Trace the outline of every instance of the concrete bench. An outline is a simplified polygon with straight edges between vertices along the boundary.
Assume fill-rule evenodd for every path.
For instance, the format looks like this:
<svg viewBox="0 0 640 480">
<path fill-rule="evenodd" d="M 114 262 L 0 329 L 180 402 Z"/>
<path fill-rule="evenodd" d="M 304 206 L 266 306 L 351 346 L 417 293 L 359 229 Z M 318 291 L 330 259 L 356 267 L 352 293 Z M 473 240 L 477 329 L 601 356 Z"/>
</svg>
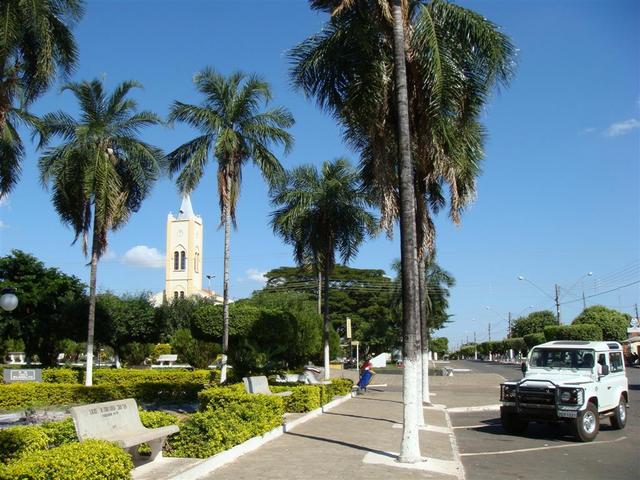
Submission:
<svg viewBox="0 0 640 480">
<path fill-rule="evenodd" d="M 152 461 L 161 455 L 162 447 L 168 436 L 179 431 L 179 426 L 173 425 L 152 429 L 145 428 L 140 419 L 135 399 L 120 400 L 79 406 L 70 409 L 75 426 L 77 435 L 80 441 L 88 439 L 99 439 L 114 442 L 131 453 L 134 458 L 139 459 L 138 450 L 139 445 L 145 443 L 149 444 L 151 451 L 150 461 Z"/>
<path fill-rule="evenodd" d="M 163 368 L 175 368 L 192 369 L 191 365 L 185 364 L 176 364 L 178 356 L 177 354 L 164 354 L 157 357 L 156 363 L 151 366 L 152 369 Z"/>
<path fill-rule="evenodd" d="M 243 382 L 247 393 L 256 394 L 262 394 L 280 396 L 289 396 L 294 392 L 288 391 L 274 393 L 270 391 L 267 378 L 266 376 L 257 376 L 253 377 L 243 377 Z"/>
</svg>

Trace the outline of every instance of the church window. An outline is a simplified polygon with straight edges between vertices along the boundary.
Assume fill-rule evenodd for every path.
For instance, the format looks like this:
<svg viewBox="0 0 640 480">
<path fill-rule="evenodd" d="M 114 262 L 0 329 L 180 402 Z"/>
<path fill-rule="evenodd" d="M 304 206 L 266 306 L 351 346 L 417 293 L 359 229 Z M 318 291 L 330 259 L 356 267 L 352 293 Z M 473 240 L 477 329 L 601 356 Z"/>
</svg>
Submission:
<svg viewBox="0 0 640 480">
<path fill-rule="evenodd" d="M 200 256 L 199 252 L 197 252 L 195 253 L 194 262 L 194 270 L 197 274 L 199 271 Z"/>
<path fill-rule="evenodd" d="M 185 293 L 184 291 L 180 291 L 180 299 L 184 299 L 185 298 L 184 293 Z"/>
<path fill-rule="evenodd" d="M 180 251 L 180 270 L 186 270 L 186 254 L 183 250 L 181 253 Z"/>
<path fill-rule="evenodd" d="M 179 296 L 179 292 L 178 291 L 174 291 L 174 300 L 177 300 Z"/>
<path fill-rule="evenodd" d="M 180 252 L 176 251 L 174 253 L 174 270 L 179 270 L 179 253 Z"/>
</svg>

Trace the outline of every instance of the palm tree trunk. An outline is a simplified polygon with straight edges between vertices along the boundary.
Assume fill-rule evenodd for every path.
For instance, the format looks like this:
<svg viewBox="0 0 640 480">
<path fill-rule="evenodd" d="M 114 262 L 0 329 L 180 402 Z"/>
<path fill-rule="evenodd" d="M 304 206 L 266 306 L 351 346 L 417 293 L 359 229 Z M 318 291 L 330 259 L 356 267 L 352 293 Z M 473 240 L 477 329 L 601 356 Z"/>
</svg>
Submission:
<svg viewBox="0 0 640 480">
<path fill-rule="evenodd" d="M 227 184 L 227 195 L 224 201 L 224 254 L 223 277 L 223 326 L 222 349 L 222 361 L 220 383 L 226 382 L 227 360 L 228 347 L 229 325 L 229 265 L 230 251 L 230 233 L 231 221 L 230 202 L 231 200 L 229 191 L 231 183 L 231 180 L 228 175 L 225 177 Z"/>
<path fill-rule="evenodd" d="M 427 292 L 425 275 L 426 271 L 426 253 L 419 259 L 419 266 L 418 270 L 420 311 L 420 323 L 421 345 L 422 349 L 421 354 L 422 378 L 422 404 L 431 405 L 429 379 L 428 373 L 429 365 L 429 334 L 427 318 L 426 299 Z"/>
<path fill-rule="evenodd" d="M 393 17 L 394 55 L 397 102 L 400 164 L 400 195 L 401 207 L 400 226 L 403 300 L 403 403 L 403 428 L 401 448 L 398 460 L 403 463 L 414 463 L 421 460 L 419 440 L 417 410 L 418 406 L 417 387 L 418 380 L 417 376 L 418 354 L 420 344 L 419 333 L 419 310 L 417 276 L 417 242 L 413 167 L 411 158 L 407 84 L 405 58 L 405 46 L 403 24 L 402 0 L 393 0 L 392 11 Z"/>
<path fill-rule="evenodd" d="M 324 358 L 324 380 L 329 380 L 330 376 L 330 357 L 329 334 L 329 304 L 328 300 L 329 292 L 329 268 L 328 261 L 325 260 L 324 273 L 324 295 L 323 336 Z M 324 257 L 328 259 L 328 256 Z"/>
<path fill-rule="evenodd" d="M 96 298 L 97 266 L 98 260 L 97 231 L 95 207 L 94 210 L 93 229 L 92 248 L 90 274 L 89 297 L 88 330 L 86 357 L 86 363 L 85 386 L 92 386 L 93 357 L 95 324 Z"/>
<path fill-rule="evenodd" d="M 319 267 L 318 270 L 318 299 L 317 304 L 318 314 L 321 315 L 322 313 L 322 273 Z"/>
</svg>

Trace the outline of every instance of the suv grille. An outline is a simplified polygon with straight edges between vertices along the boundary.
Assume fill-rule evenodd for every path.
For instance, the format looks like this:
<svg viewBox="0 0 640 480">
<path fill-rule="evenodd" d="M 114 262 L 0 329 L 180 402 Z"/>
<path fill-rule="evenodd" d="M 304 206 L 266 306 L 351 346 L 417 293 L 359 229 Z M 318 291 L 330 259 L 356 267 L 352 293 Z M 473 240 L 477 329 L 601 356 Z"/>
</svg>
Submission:
<svg viewBox="0 0 640 480">
<path fill-rule="evenodd" d="M 549 387 L 519 387 L 517 395 L 518 401 L 522 407 L 532 406 L 547 407 L 555 407 L 555 388 Z"/>
</svg>

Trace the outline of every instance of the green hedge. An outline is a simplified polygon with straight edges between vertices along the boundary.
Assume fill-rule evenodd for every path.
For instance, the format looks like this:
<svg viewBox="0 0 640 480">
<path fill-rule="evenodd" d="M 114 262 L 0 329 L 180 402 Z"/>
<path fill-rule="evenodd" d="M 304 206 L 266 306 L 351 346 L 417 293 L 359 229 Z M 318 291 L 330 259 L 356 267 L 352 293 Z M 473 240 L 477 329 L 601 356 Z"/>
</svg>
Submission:
<svg viewBox="0 0 640 480">
<path fill-rule="evenodd" d="M 4 466 L 0 466 L 0 480 L 129 480 L 133 465 L 130 455 L 118 446 L 99 440 L 90 440 L 82 443 L 73 443 L 48 450 L 35 452 L 24 456 Z"/>
<path fill-rule="evenodd" d="M 263 434 L 282 425 L 283 404 L 280 397 L 273 397 L 265 395 L 252 395 L 234 392 L 219 392 L 218 396 L 211 392 L 203 391 L 201 395 L 201 402 L 207 402 L 206 410 L 193 414 L 180 426 L 181 430 L 170 439 L 171 446 L 167 456 L 201 458 L 205 458 L 225 450 L 246 441 L 255 436 Z M 209 390 L 226 390 L 222 388 Z"/>
<path fill-rule="evenodd" d="M 319 408 L 322 404 L 321 400 L 324 396 L 321 392 L 325 390 L 323 385 L 306 385 L 284 386 L 279 386 L 271 385 L 270 390 L 275 393 L 285 391 L 290 391 L 293 393 L 289 396 L 281 397 L 283 400 L 285 411 L 292 413 L 302 413 L 311 411 Z"/>
<path fill-rule="evenodd" d="M 80 379 L 82 378 L 82 372 L 83 371 L 69 368 L 45 368 L 42 372 L 42 378 L 44 382 L 51 383 L 63 383 L 67 384 L 74 383 L 80 383 Z"/>
<path fill-rule="evenodd" d="M 204 412 L 209 409 L 217 411 L 226 409 L 228 407 L 236 405 L 247 405 L 256 404 L 271 409 L 277 414 L 281 416 L 285 413 L 284 404 L 282 397 L 264 395 L 246 394 L 241 383 L 235 385 L 226 387 L 214 387 L 203 390 L 197 395 L 200 403 L 200 411 Z"/>
<path fill-rule="evenodd" d="M 548 326 L 544 328 L 544 335 L 547 341 L 562 340 L 600 341 L 603 339 L 603 333 L 602 328 L 597 325 L 589 324 L 578 324 L 574 325 Z"/>
<path fill-rule="evenodd" d="M 23 426 L 13 427 L 14 428 L 0 430 L 0 461 L 6 463 L 17 459 L 34 452 L 39 452 L 47 448 L 49 444 L 49 438 L 43 429 L 39 427 Z"/>
<path fill-rule="evenodd" d="M 95 385 L 91 387 L 75 384 L 29 383 L 19 383 L 0 385 L 0 410 L 11 410 L 22 409 L 30 407 L 94 403 L 126 398 L 134 398 L 139 401 L 153 402 L 161 399 L 166 402 L 196 401 L 197 393 L 205 387 L 201 382 L 123 382 L 119 384 L 109 384 Z"/>
<path fill-rule="evenodd" d="M 30 428 L 41 428 L 46 433 L 49 438 L 49 443 L 48 447 L 51 448 L 78 441 L 76 432 L 73 420 L 70 418 L 60 421 L 47 422 L 43 423 L 37 427 L 35 426 Z"/>
<path fill-rule="evenodd" d="M 152 382 L 181 383 L 190 382 L 199 383 L 206 385 L 216 382 L 219 375 L 218 371 L 200 370 L 152 369 L 99 369 L 94 372 L 93 379 L 94 385 L 115 384 L 119 385 L 126 384 L 133 382 Z"/>
<path fill-rule="evenodd" d="M 528 334 L 523 337 L 523 339 L 528 349 L 530 349 L 540 344 L 545 343 L 545 337 L 544 333 L 531 333 L 533 334 Z"/>
</svg>

